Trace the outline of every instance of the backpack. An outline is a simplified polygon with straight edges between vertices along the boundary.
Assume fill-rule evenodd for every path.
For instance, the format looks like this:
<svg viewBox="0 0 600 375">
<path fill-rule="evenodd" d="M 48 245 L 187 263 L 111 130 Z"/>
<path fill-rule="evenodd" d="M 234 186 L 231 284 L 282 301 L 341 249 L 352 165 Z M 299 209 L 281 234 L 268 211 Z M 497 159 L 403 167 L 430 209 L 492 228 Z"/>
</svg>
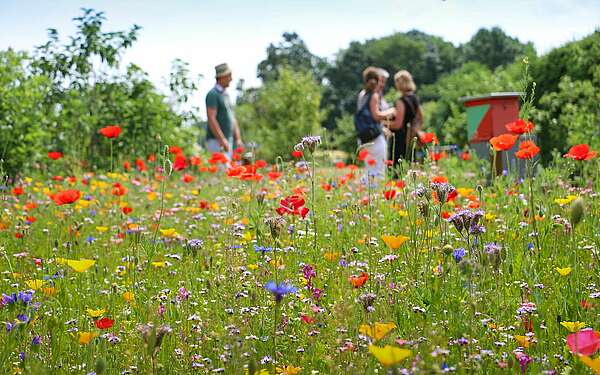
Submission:
<svg viewBox="0 0 600 375">
<path fill-rule="evenodd" d="M 368 143 L 372 141 L 382 134 L 381 125 L 375 120 L 370 112 L 369 105 L 372 95 L 373 94 L 369 94 L 366 101 L 360 109 L 355 113 L 354 118 L 354 123 L 356 131 L 360 140 L 362 144 Z"/>
</svg>

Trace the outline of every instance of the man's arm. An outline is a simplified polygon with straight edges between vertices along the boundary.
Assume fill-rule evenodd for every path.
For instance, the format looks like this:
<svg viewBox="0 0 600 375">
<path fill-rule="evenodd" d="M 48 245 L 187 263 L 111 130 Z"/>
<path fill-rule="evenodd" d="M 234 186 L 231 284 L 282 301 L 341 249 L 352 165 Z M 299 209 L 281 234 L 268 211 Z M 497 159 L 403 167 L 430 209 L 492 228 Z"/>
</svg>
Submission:
<svg viewBox="0 0 600 375">
<path fill-rule="evenodd" d="M 228 141 L 225 137 L 216 118 L 217 112 L 216 108 L 207 107 L 207 112 L 208 124 L 211 131 L 217 140 L 223 148 L 225 152 L 230 152 L 230 146 Z"/>
</svg>

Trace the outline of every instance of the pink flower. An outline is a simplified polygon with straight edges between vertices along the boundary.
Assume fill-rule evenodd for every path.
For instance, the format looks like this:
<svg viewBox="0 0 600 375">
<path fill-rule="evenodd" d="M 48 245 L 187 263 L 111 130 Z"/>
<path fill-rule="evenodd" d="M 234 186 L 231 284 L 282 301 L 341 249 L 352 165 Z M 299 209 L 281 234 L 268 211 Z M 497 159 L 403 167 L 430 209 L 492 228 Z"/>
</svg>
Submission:
<svg viewBox="0 0 600 375">
<path fill-rule="evenodd" d="M 567 344 L 571 352 L 575 354 L 582 354 L 588 356 L 593 355 L 600 347 L 600 332 L 595 331 L 591 329 L 584 329 L 574 333 L 572 333 L 567 336 Z"/>
</svg>

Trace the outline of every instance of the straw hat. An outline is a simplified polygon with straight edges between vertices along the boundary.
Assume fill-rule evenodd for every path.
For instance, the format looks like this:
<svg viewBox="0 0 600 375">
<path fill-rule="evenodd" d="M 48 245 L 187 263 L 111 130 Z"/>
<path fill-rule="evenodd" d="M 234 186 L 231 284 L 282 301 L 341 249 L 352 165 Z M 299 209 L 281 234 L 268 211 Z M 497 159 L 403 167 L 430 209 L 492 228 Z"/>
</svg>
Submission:
<svg viewBox="0 0 600 375">
<path fill-rule="evenodd" d="M 230 68 L 227 63 L 223 63 L 216 66 L 215 67 L 216 78 L 222 77 L 228 75 L 232 73 L 231 69 Z"/>
</svg>

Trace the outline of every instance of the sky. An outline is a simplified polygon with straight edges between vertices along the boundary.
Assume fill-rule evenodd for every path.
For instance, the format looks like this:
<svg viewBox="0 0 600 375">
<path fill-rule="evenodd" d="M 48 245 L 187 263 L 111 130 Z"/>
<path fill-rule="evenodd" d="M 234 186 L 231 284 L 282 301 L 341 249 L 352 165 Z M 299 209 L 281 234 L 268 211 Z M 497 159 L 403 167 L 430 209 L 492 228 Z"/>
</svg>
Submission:
<svg viewBox="0 0 600 375">
<path fill-rule="evenodd" d="M 381 0 L 377 2 L 362 0 L 209 0 L 116 0 L 94 1 L 54 0 L 50 1 L 30 0 L 0 0 L 0 49 L 10 48 L 28 50 L 47 41 L 47 28 L 56 28 L 63 38 L 76 31 L 72 19 L 81 14 L 80 8 L 85 7 L 104 11 L 107 18 L 104 27 L 106 31 L 126 30 L 134 24 L 142 26 L 138 40 L 123 56 L 123 66 L 132 61 L 142 67 L 157 86 L 163 89 L 173 60 L 179 58 L 187 61 L 194 76 L 202 74 L 197 100 L 201 102 L 205 94 L 214 84 L 214 66 L 225 61 L 232 67 L 235 81 L 243 77 L 247 86 L 257 86 L 261 82 L 256 77 L 256 65 L 266 57 L 266 49 L 269 44 L 279 42 L 284 31 L 296 31 L 313 53 L 331 59 L 352 41 L 360 41 L 415 29 L 439 36 L 457 45 L 468 41 L 479 28 L 499 26 L 508 34 L 521 40 L 533 42 L 538 52 L 542 54 L 553 48 L 591 33 L 600 27 L 600 0 Z"/>
</svg>

